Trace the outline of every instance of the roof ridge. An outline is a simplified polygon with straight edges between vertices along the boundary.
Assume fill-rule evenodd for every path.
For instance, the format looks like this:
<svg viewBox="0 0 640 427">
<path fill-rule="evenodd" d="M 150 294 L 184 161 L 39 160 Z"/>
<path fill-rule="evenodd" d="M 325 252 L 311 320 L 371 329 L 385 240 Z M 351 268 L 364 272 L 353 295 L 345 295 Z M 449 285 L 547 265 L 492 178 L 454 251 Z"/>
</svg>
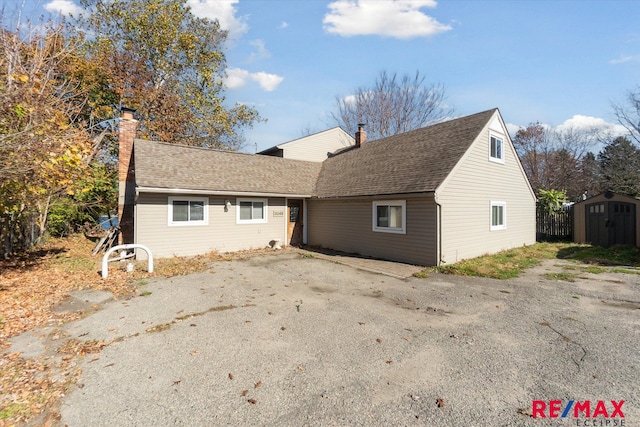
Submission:
<svg viewBox="0 0 640 427">
<path fill-rule="evenodd" d="M 484 111 L 463 116 L 453 118 L 429 125 L 423 127 L 410 130 L 400 133 L 381 138 L 374 140 L 369 140 L 364 144 L 375 143 L 391 138 L 400 137 L 404 135 L 409 134 L 414 132 L 423 131 L 427 129 L 431 129 L 448 124 L 450 125 L 452 122 L 466 120 L 471 118 L 489 113 L 489 112 L 494 113 L 496 110 L 499 111 L 498 107 L 490 109 Z"/>
<path fill-rule="evenodd" d="M 210 153 L 214 152 L 216 153 L 232 155 L 242 155 L 260 159 L 273 159 L 268 161 L 280 161 L 291 162 L 314 163 L 318 162 L 314 162 L 296 159 L 290 159 L 249 153 L 236 151 L 202 147 L 198 146 L 193 146 L 163 141 L 159 141 L 137 138 L 133 142 L 142 142 L 144 143 L 161 145 L 177 149 L 184 149 L 201 150 Z"/>
</svg>

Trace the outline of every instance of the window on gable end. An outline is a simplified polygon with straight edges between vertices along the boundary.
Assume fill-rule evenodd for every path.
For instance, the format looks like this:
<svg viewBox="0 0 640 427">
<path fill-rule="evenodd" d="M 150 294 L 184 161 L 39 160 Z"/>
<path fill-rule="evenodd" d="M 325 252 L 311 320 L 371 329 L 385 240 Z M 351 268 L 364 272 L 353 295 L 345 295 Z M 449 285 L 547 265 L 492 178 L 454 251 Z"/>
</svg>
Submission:
<svg viewBox="0 0 640 427">
<path fill-rule="evenodd" d="M 490 137 L 490 148 L 489 159 L 495 162 L 504 163 L 504 145 L 503 138 L 497 136 L 492 134 Z"/>
</svg>

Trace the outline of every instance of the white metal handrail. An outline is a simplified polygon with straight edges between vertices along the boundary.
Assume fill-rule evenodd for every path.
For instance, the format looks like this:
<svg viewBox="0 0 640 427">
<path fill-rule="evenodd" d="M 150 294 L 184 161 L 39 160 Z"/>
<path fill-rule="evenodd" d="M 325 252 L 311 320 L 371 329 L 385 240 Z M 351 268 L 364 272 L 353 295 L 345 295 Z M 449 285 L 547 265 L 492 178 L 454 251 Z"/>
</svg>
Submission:
<svg viewBox="0 0 640 427">
<path fill-rule="evenodd" d="M 121 260 L 127 258 L 126 256 L 124 257 L 109 259 L 110 254 L 119 250 L 138 249 L 142 249 L 147 253 L 148 259 L 148 272 L 151 273 L 153 272 L 153 257 L 150 249 L 144 245 L 138 244 L 125 244 L 123 245 L 118 245 L 111 248 L 107 251 L 103 257 L 102 262 L 102 269 L 101 274 L 103 279 L 108 277 L 108 262 Z"/>
</svg>

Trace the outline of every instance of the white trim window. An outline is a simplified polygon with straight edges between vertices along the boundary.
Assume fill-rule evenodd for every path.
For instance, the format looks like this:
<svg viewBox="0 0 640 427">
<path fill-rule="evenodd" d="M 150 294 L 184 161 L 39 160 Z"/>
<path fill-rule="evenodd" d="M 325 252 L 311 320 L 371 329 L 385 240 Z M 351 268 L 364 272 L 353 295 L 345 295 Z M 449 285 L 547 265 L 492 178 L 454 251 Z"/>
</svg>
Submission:
<svg viewBox="0 0 640 427">
<path fill-rule="evenodd" d="M 168 226 L 187 226 L 208 225 L 208 197 L 187 197 L 177 196 L 168 198 Z"/>
<path fill-rule="evenodd" d="M 491 215 L 490 213 L 491 220 L 490 227 L 491 231 L 498 230 L 502 230 L 507 228 L 506 215 L 506 202 L 497 202 L 491 201 Z"/>
<path fill-rule="evenodd" d="M 267 199 L 248 198 L 244 199 L 238 198 L 236 201 L 236 224 L 245 224 L 268 223 L 268 204 Z"/>
<path fill-rule="evenodd" d="M 490 134 L 489 155 L 489 160 L 495 162 L 504 163 L 504 139 L 494 134 Z"/>
<path fill-rule="evenodd" d="M 372 217 L 373 231 L 378 232 L 382 232 L 402 234 L 406 234 L 406 200 L 389 200 L 387 201 L 374 201 L 372 205 Z"/>
</svg>

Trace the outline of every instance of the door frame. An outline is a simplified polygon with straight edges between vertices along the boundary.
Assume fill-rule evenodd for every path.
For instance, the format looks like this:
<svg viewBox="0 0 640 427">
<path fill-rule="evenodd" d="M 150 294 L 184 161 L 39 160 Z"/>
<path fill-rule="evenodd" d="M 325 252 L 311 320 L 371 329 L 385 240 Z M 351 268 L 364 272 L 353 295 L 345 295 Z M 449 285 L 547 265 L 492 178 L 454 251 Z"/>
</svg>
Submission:
<svg viewBox="0 0 640 427">
<path fill-rule="evenodd" d="M 287 246 L 290 245 L 291 237 L 293 237 L 289 235 L 289 228 L 290 210 L 289 203 L 293 201 L 295 202 L 299 201 L 301 203 L 302 215 L 299 219 L 301 230 L 301 241 L 302 245 L 307 244 L 307 229 L 306 225 L 307 219 L 307 206 L 306 199 L 302 198 L 286 198 L 285 201 L 286 217 L 284 222 L 285 240 Z"/>
</svg>

